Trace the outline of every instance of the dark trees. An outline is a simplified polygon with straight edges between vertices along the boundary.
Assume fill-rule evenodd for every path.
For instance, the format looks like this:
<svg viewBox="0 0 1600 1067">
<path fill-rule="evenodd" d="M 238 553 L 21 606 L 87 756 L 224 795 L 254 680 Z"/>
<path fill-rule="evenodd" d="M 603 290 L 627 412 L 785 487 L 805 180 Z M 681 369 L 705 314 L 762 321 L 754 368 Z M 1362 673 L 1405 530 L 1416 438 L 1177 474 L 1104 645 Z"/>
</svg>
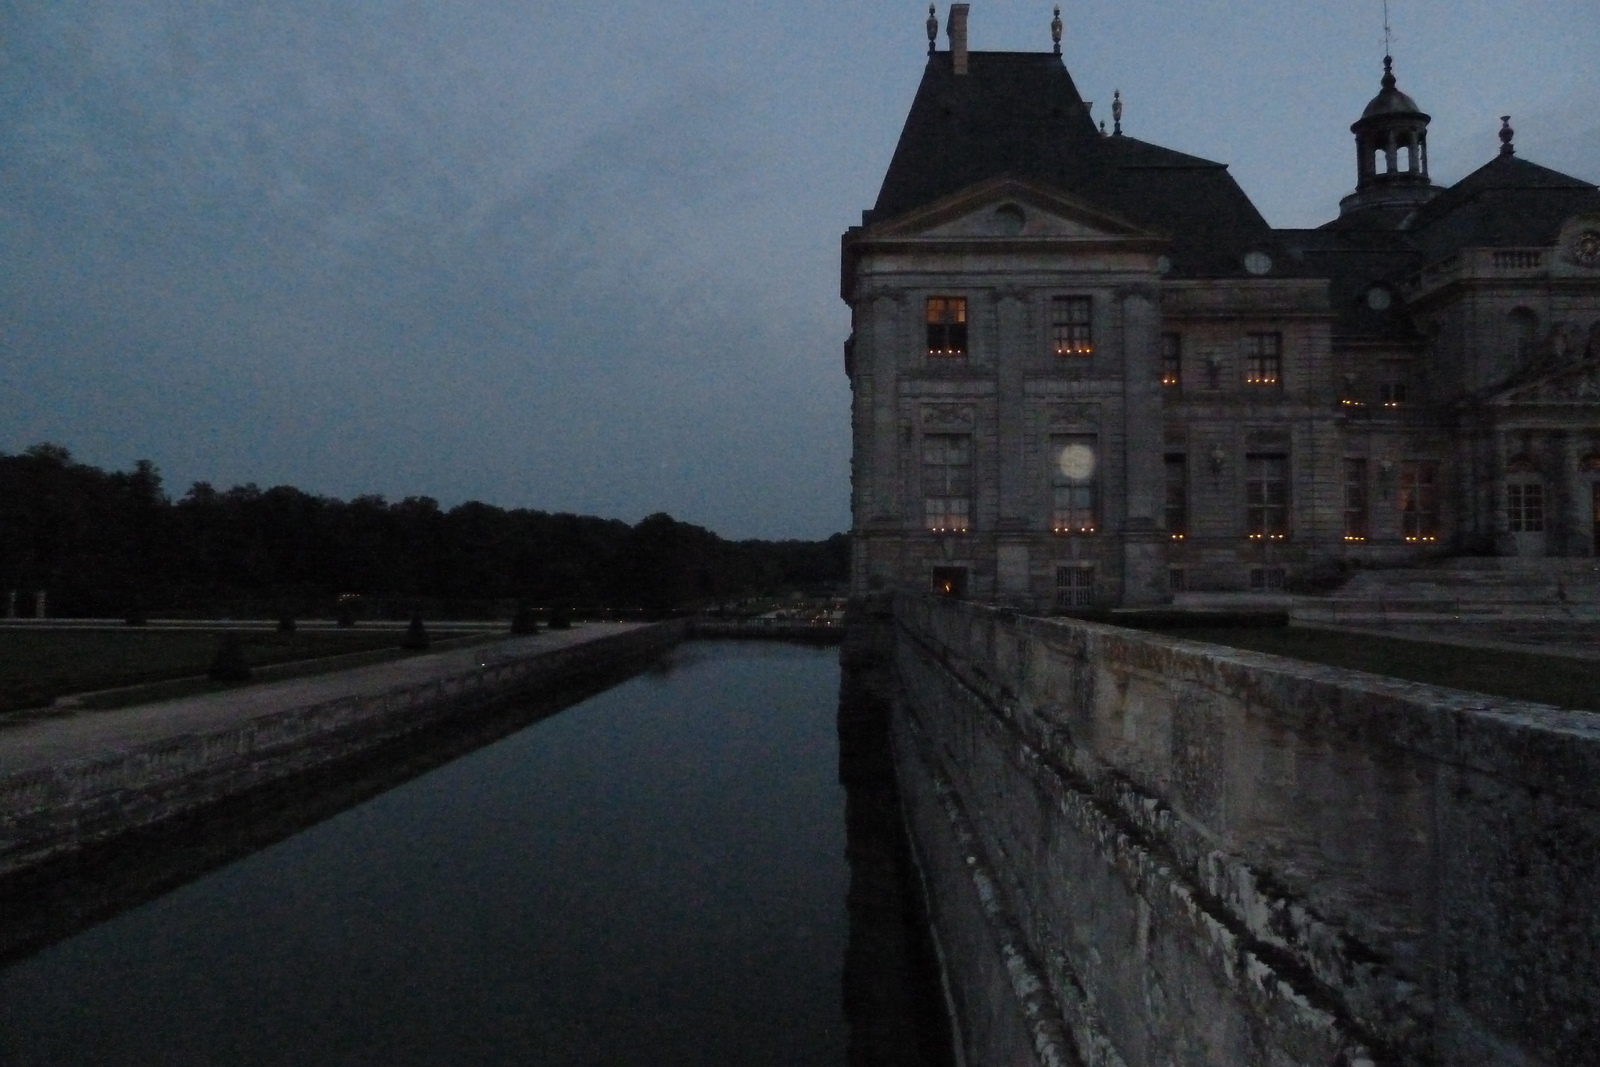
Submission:
<svg viewBox="0 0 1600 1067">
<path fill-rule="evenodd" d="M 480 611 L 497 602 L 520 601 L 529 606 L 638 609 L 659 612 L 706 606 L 740 596 L 807 590 L 821 592 L 845 579 L 849 541 L 842 533 L 824 542 L 728 542 L 710 531 L 657 513 L 632 526 L 615 520 L 466 503 L 445 511 L 430 497 L 409 497 L 393 504 L 375 495 L 344 501 L 281 486 L 263 490 L 250 483 L 221 491 L 201 481 L 175 502 L 164 495 L 158 470 L 143 460 L 130 472 L 108 472 L 77 462 L 60 446 L 40 444 L 18 455 L 0 454 L 0 594 L 17 589 L 20 608 L 30 608 L 33 590 L 49 589 L 51 613 L 122 617 L 162 610 L 235 611 L 286 617 L 333 614 L 336 597 L 350 593 L 400 614 Z"/>
</svg>

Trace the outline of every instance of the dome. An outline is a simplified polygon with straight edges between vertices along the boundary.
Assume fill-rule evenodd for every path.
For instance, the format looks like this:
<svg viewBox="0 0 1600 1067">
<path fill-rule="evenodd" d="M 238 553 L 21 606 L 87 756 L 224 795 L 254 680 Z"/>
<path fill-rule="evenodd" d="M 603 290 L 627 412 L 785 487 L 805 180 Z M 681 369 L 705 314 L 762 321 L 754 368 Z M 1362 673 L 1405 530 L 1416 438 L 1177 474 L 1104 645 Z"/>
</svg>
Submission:
<svg viewBox="0 0 1600 1067">
<path fill-rule="evenodd" d="M 1392 58 L 1385 56 L 1385 69 L 1381 90 L 1363 110 L 1362 119 L 1394 115 L 1421 115 L 1420 109 L 1411 97 L 1398 89 L 1392 70 Z"/>
</svg>

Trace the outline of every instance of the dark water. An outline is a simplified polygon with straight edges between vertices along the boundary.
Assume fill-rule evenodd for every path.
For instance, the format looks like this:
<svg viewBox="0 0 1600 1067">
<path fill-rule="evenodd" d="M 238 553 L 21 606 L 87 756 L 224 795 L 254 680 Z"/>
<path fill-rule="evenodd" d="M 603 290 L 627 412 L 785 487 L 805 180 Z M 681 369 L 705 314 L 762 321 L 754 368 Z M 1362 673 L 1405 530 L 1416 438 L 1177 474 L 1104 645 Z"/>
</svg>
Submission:
<svg viewBox="0 0 1600 1067">
<path fill-rule="evenodd" d="M 675 653 L 670 668 L 639 676 L 0 971 L 0 1064 L 563 1064 L 843 1065 L 849 1040 L 840 991 L 848 936 L 845 794 L 839 782 L 838 651 L 772 644 L 689 645 Z"/>
</svg>

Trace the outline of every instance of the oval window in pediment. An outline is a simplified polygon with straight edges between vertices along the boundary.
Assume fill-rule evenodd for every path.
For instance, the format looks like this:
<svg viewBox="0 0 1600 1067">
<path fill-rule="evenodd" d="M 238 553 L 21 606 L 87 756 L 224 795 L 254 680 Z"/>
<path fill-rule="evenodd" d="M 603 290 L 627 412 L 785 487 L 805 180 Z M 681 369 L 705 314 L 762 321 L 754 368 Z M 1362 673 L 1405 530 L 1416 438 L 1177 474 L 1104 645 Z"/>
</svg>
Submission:
<svg viewBox="0 0 1600 1067">
<path fill-rule="evenodd" d="M 993 222 L 996 232 L 1005 236 L 1016 236 L 1021 234 L 1026 224 L 1026 215 L 1020 206 L 1012 203 L 1006 203 L 996 208 L 993 213 Z"/>
</svg>

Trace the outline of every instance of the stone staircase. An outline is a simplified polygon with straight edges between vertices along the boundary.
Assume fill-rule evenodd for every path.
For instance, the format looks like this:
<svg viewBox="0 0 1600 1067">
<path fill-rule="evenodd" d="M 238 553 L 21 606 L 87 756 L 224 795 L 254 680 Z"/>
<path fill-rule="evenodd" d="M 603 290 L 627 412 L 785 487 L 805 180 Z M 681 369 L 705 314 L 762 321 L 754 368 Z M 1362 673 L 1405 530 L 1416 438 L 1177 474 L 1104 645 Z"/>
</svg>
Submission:
<svg viewBox="0 0 1600 1067">
<path fill-rule="evenodd" d="M 1537 559 L 1474 557 L 1451 559 L 1429 567 L 1360 572 L 1330 596 L 1296 597 L 1289 613 L 1292 624 L 1323 625 L 1466 637 L 1514 644 L 1595 646 L 1600 640 L 1600 559 Z"/>
</svg>

